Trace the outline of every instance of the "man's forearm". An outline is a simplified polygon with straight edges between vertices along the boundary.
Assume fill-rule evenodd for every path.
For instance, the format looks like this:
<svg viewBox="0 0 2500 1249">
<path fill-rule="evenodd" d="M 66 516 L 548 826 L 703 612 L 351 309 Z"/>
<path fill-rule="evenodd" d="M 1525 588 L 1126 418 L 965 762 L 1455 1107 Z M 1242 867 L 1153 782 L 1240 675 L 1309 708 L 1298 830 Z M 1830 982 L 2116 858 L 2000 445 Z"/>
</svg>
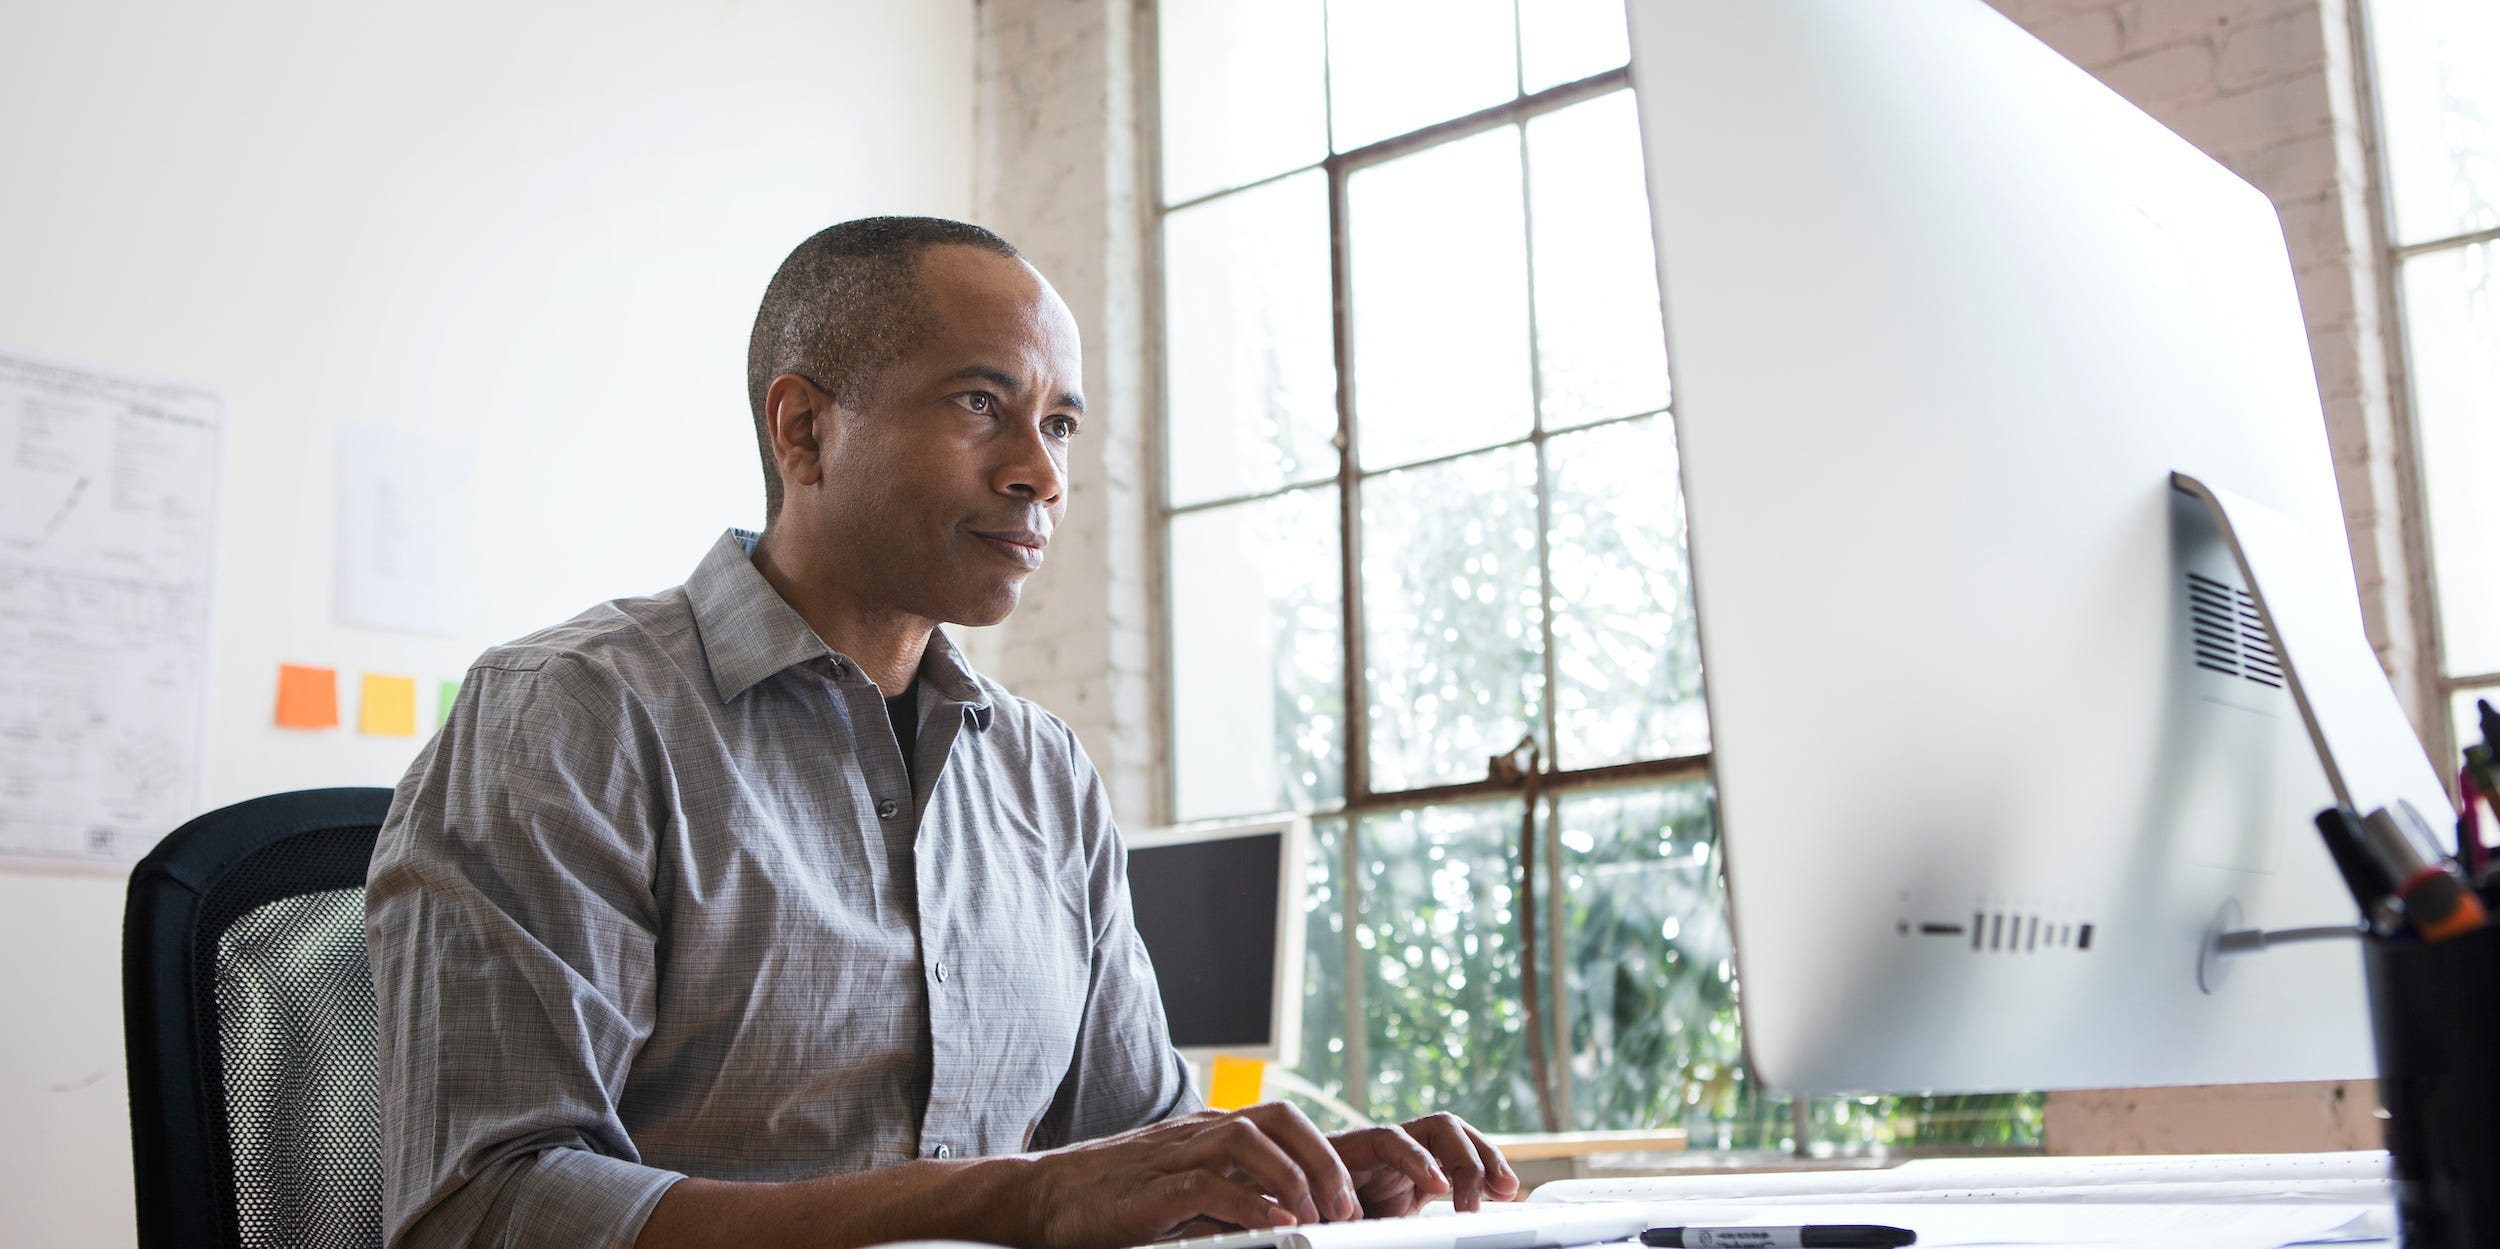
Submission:
<svg viewBox="0 0 2500 1249">
<path fill-rule="evenodd" d="M 688 1178 L 671 1186 L 652 1212 L 636 1242 L 636 1249 L 844 1249 L 912 1239 L 959 1239 L 1011 1246 L 1029 1241 L 1031 1159 L 1008 1157 L 941 1161 L 921 1160 L 871 1171 L 781 1183 L 741 1182 Z"/>
</svg>

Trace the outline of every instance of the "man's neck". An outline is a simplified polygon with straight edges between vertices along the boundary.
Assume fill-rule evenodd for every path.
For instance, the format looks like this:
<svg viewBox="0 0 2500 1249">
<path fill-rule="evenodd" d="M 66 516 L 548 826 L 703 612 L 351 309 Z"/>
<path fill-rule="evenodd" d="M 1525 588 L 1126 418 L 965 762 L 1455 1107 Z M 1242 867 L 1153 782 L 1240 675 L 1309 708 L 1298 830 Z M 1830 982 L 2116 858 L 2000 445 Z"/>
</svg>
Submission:
<svg viewBox="0 0 2500 1249">
<path fill-rule="evenodd" d="M 825 644 L 858 664 L 888 698 L 902 692 L 915 678 L 936 623 L 929 619 L 868 604 L 853 592 L 857 580 L 840 576 L 834 569 L 792 551 L 788 541 L 769 529 L 756 544 L 752 557 L 755 568 Z"/>
</svg>

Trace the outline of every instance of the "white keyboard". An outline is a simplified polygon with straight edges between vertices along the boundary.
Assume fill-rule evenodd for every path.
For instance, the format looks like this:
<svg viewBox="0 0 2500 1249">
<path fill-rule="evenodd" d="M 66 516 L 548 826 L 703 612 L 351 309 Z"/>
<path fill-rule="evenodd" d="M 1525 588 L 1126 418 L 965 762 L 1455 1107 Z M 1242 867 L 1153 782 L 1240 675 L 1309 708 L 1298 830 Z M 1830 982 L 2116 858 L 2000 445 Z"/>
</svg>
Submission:
<svg viewBox="0 0 2500 1249">
<path fill-rule="evenodd" d="M 1409 1217 L 1370 1219 L 1258 1231 L 1235 1232 L 1164 1243 L 1150 1249 L 1561 1249 L 1635 1238 L 1649 1227 L 1647 1208 L 1636 1204 L 1591 1202 L 1583 1204 L 1490 1203 L 1474 1213 L 1451 1213 L 1445 1205 Z"/>
</svg>

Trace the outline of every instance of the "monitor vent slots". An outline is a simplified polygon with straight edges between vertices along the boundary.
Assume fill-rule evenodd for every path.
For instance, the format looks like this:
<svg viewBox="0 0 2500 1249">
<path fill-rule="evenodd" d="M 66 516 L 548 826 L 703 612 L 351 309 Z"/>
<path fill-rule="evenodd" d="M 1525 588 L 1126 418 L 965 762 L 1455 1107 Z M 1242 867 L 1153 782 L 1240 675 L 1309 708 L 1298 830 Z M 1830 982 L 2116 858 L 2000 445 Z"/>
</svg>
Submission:
<svg viewBox="0 0 2500 1249">
<path fill-rule="evenodd" d="M 2283 668 L 2253 597 L 2247 591 L 2189 571 L 2187 588 L 2191 614 L 2191 640 L 2197 666 L 2274 689 L 2284 688 Z"/>
</svg>

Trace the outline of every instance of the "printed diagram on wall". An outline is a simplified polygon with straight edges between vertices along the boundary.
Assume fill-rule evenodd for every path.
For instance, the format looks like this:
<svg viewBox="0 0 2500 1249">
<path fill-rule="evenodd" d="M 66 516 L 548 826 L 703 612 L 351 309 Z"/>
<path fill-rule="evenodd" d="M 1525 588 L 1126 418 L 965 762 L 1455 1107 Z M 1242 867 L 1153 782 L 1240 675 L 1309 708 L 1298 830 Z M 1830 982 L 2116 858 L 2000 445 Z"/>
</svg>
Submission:
<svg viewBox="0 0 2500 1249">
<path fill-rule="evenodd" d="M 0 355 L 0 864 L 127 866 L 198 809 L 209 690 L 210 620 L 224 414 L 219 397 L 199 390 Z"/>
</svg>

